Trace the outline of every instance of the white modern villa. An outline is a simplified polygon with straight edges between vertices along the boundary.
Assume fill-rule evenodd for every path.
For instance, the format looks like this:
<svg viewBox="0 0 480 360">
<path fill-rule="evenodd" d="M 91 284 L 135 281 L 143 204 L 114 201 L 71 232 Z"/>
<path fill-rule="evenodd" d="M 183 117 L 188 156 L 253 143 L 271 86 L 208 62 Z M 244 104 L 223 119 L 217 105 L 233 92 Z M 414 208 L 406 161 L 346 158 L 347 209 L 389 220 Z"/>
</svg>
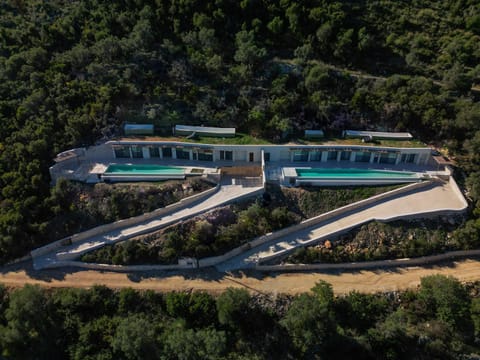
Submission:
<svg viewBox="0 0 480 360">
<path fill-rule="evenodd" d="M 363 184 L 389 183 L 418 181 L 425 175 L 421 172 L 435 169 L 435 164 L 431 148 L 424 146 L 406 146 L 397 138 L 410 139 L 411 135 L 404 133 L 349 132 L 349 137 L 391 138 L 396 146 L 388 146 L 365 143 L 355 144 L 315 142 L 301 143 L 248 145 L 229 144 L 227 138 L 224 145 L 215 138 L 215 144 L 193 141 L 183 125 L 180 132 L 187 138 L 157 138 L 150 136 L 139 138 L 122 138 L 87 148 L 72 149 L 58 154 L 55 160 L 56 164 L 49 169 L 54 182 L 61 177 L 88 182 L 111 181 L 135 181 L 175 179 L 196 175 L 219 169 L 236 168 L 235 175 L 242 176 L 242 166 L 245 170 L 256 166 L 262 171 L 267 180 L 275 179 L 286 185 L 343 185 L 352 183 L 353 178 Z M 215 129 L 218 131 L 217 137 L 222 137 L 222 133 L 216 128 L 204 128 L 211 136 L 215 136 Z M 203 131 L 202 127 L 192 127 L 192 134 Z M 226 129 L 228 136 L 235 136 L 234 129 Z M 349 173 L 339 173 L 337 169 L 348 169 Z M 245 171 L 245 177 L 252 171 Z M 365 176 L 365 170 L 371 172 Z M 364 170 L 360 175 L 357 170 Z"/>
</svg>

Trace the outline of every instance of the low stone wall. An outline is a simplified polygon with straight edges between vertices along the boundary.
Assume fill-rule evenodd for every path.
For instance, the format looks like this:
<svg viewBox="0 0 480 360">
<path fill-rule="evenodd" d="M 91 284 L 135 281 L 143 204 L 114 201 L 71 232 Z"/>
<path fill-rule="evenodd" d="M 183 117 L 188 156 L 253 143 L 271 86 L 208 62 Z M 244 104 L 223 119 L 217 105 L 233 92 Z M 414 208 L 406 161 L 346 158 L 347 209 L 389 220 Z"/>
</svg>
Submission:
<svg viewBox="0 0 480 360">
<path fill-rule="evenodd" d="M 107 264 L 89 263 L 74 261 L 70 261 L 66 260 L 46 265 L 43 269 L 47 268 L 70 267 L 74 267 L 94 270 L 122 272 L 152 271 L 153 270 L 159 271 L 170 270 L 183 270 L 196 268 L 191 265 L 180 265 L 176 264 L 168 265 L 115 265 Z"/>
<path fill-rule="evenodd" d="M 91 237 L 100 235 L 120 228 L 132 226 L 145 221 L 171 213 L 191 204 L 196 201 L 203 199 L 218 191 L 220 185 L 218 183 L 215 187 L 205 191 L 183 199 L 175 203 L 162 208 L 157 209 L 149 213 L 117 221 L 112 223 L 99 226 L 54 242 L 39 248 L 31 251 L 31 256 L 36 257 L 41 256 L 65 246 L 87 239 Z"/>
<path fill-rule="evenodd" d="M 394 268 L 404 266 L 422 266 L 443 261 L 453 260 L 457 259 L 480 256 L 480 250 L 466 250 L 464 251 L 456 251 L 448 252 L 443 254 L 414 258 L 360 262 L 356 263 L 318 264 L 296 264 L 274 265 L 257 265 L 255 269 L 259 271 L 298 271 L 327 270 L 356 270 L 378 268 Z"/>
</svg>

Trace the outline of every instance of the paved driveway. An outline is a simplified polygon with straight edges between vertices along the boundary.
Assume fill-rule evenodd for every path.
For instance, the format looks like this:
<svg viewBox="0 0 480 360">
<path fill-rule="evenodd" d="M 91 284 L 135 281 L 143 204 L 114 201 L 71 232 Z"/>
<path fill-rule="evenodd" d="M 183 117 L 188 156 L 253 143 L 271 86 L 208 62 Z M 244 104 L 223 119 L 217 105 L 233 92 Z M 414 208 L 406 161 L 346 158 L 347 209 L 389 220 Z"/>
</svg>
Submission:
<svg viewBox="0 0 480 360">
<path fill-rule="evenodd" d="M 257 179 L 239 179 L 226 177 L 228 178 L 222 180 L 219 190 L 205 200 L 196 202 L 188 205 L 182 209 L 166 215 L 139 223 L 135 225 L 114 230 L 100 235 L 94 236 L 69 246 L 63 247 L 53 252 L 33 259 L 35 268 L 40 269 L 50 267 L 62 266 L 61 260 L 73 259 L 77 258 L 83 254 L 101 247 L 131 238 L 136 236 L 154 231 L 174 223 L 194 216 L 214 208 L 254 194 L 263 189 L 259 185 L 260 181 Z"/>
<path fill-rule="evenodd" d="M 297 247 L 309 245 L 373 220 L 387 221 L 400 218 L 415 217 L 421 217 L 432 212 L 462 211 L 466 205 L 465 201 L 459 193 L 454 182 L 444 183 L 435 183 L 428 187 L 400 196 L 368 205 L 357 210 L 349 212 L 299 231 L 263 244 L 215 266 L 220 271 L 229 271 L 244 268 L 254 267 L 256 263 L 267 258 L 283 256 Z"/>
</svg>

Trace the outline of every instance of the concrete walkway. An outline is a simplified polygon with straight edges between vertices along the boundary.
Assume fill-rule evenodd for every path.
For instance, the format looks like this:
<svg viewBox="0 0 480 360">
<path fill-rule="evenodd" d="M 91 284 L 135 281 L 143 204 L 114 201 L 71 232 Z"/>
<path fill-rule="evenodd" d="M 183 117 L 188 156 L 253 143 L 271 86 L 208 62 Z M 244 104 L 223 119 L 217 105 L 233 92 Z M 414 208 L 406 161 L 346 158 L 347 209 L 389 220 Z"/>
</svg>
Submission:
<svg viewBox="0 0 480 360">
<path fill-rule="evenodd" d="M 34 269 L 52 268 L 62 266 L 62 261 L 72 260 L 79 257 L 83 254 L 101 247 L 131 238 L 136 236 L 154 231 L 172 224 L 192 217 L 222 205 L 233 202 L 242 198 L 252 196 L 263 191 L 263 187 L 258 184 L 262 182 L 257 179 L 242 179 L 225 177 L 222 181 L 219 190 L 205 200 L 188 205 L 184 208 L 177 211 L 158 218 L 151 219 L 133 226 L 122 228 L 83 240 L 69 246 L 63 247 L 51 253 L 33 258 Z"/>
<path fill-rule="evenodd" d="M 284 256 L 298 247 L 310 245 L 374 220 L 387 221 L 413 217 L 418 218 L 432 213 L 439 214 L 445 214 L 464 211 L 467 205 L 454 180 L 447 183 L 434 183 L 428 187 L 416 190 L 401 196 L 384 200 L 368 205 L 363 208 L 343 214 L 299 231 L 263 244 L 217 265 L 216 268 L 220 271 L 230 271 L 245 268 L 252 268 L 258 263 L 278 257 Z"/>
</svg>

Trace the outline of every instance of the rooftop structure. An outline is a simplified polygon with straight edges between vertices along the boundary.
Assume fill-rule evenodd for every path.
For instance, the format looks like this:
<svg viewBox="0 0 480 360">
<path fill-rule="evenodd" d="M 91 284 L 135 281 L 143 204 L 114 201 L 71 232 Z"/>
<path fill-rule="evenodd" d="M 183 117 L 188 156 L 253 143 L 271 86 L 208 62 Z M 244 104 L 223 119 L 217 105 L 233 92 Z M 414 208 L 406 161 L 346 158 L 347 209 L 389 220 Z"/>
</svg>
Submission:
<svg viewBox="0 0 480 360">
<path fill-rule="evenodd" d="M 323 130 L 305 130 L 305 138 L 309 139 L 310 138 L 322 138 L 324 137 L 324 133 Z"/>
<path fill-rule="evenodd" d="M 125 124 L 124 127 L 124 131 L 125 135 L 153 135 L 154 131 L 154 125 L 152 124 Z"/>
<path fill-rule="evenodd" d="M 344 130 L 343 133 L 343 137 L 365 138 L 378 139 L 404 140 L 410 140 L 414 138 L 410 133 L 406 132 L 384 132 L 366 131 Z"/>
<path fill-rule="evenodd" d="M 177 125 L 175 125 L 175 134 L 178 135 L 189 136 L 194 135 L 216 137 L 235 137 L 235 133 L 236 129 L 234 128 L 205 127 L 201 126 Z"/>
</svg>

